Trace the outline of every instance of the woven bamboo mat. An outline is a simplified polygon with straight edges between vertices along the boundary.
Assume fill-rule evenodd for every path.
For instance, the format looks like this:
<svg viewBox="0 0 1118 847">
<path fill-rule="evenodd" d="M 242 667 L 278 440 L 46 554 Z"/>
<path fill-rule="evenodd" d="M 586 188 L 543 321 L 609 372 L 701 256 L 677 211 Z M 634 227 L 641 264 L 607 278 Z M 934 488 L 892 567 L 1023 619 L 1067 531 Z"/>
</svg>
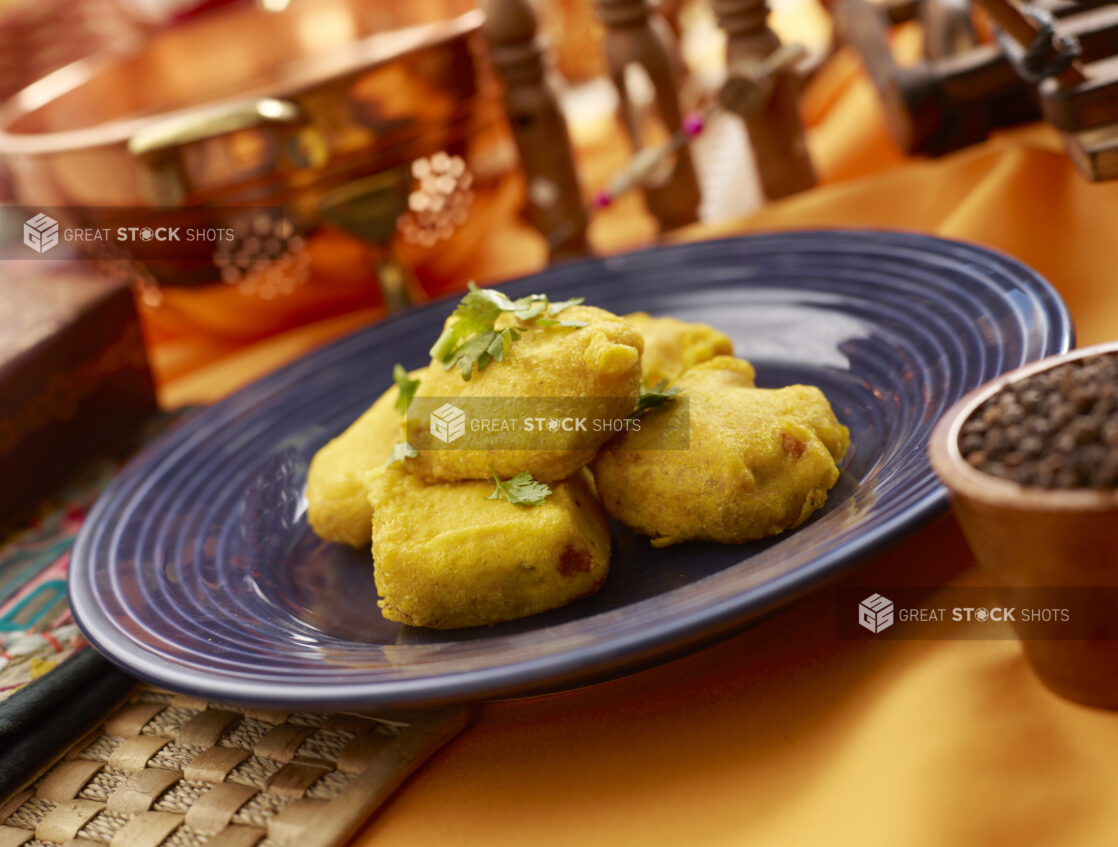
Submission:
<svg viewBox="0 0 1118 847">
<path fill-rule="evenodd" d="M 466 725 L 468 710 L 456 708 L 381 716 L 334 713 L 256 711 L 218 705 L 145 687 L 137 690 L 93 732 L 77 743 L 35 783 L 0 807 L 0 847 L 255 847 L 325 847 L 343 844 L 415 769 Z"/>
</svg>

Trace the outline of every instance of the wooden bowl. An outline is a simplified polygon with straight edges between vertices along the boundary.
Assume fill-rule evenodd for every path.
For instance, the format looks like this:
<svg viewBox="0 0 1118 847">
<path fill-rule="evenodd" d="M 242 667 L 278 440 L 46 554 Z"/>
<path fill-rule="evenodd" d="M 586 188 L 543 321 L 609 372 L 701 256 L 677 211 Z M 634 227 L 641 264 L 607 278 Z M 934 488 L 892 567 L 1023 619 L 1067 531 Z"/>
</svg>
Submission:
<svg viewBox="0 0 1118 847">
<path fill-rule="evenodd" d="M 971 392 L 948 411 L 933 430 L 928 447 L 932 467 L 949 490 L 952 507 L 980 568 L 1001 587 L 1015 590 L 1053 608 L 1070 606 L 1076 634 L 1091 634 L 1090 638 L 1060 638 L 1057 624 L 1039 639 L 1037 629 L 1015 624 L 1027 657 L 1043 683 L 1056 692 L 1079 703 L 1118 709 L 1118 490 L 1069 489 L 1055 490 L 1021 485 L 977 470 L 965 461 L 958 443 L 962 427 L 980 405 L 1011 384 L 1066 363 L 1118 351 L 1118 341 L 1068 352 L 1021 367 Z"/>
</svg>

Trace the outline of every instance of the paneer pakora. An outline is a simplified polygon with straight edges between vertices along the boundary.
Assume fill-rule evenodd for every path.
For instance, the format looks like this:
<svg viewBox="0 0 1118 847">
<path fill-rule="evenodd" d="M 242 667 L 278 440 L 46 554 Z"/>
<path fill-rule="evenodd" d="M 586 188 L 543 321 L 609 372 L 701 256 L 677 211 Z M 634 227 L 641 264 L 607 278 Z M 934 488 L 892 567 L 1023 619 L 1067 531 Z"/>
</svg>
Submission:
<svg viewBox="0 0 1118 847">
<path fill-rule="evenodd" d="M 340 435 L 321 448 L 310 464 L 306 489 L 308 524 L 322 539 L 371 548 L 381 613 L 392 622 L 442 629 L 486 625 L 552 610 L 598 590 L 608 575 L 611 542 L 606 513 L 661 546 L 692 540 L 742 543 L 796 528 L 825 503 L 850 439 L 819 388 L 804 385 L 757 389 L 751 363 L 733 357 L 730 337 L 710 326 L 636 312 L 623 318 L 574 300 L 555 303 L 538 294 L 513 300 L 496 290 L 470 287 L 433 345 L 429 364 L 407 373 L 398 364 L 394 385 Z M 551 432 L 545 440 L 526 429 L 518 441 L 462 438 L 465 409 L 482 402 L 500 403 L 501 415 L 519 420 L 537 412 L 541 400 L 581 403 L 586 416 L 608 425 Z"/>
<path fill-rule="evenodd" d="M 826 502 L 827 493 L 839 477 L 838 466 L 849 444 L 849 431 L 837 421 L 826 398 L 816 386 L 795 385 L 777 389 L 756 388 L 752 364 L 732 357 L 716 357 L 686 371 L 676 384 L 688 402 L 654 410 L 643 419 L 641 429 L 619 434 L 600 451 L 592 466 L 598 493 L 607 511 L 619 521 L 653 538 L 656 547 L 693 539 L 739 544 L 773 535 L 798 526 Z M 666 442 L 679 443 L 679 428 L 686 428 L 687 449 L 663 449 Z"/>
<path fill-rule="evenodd" d="M 522 333 L 500 361 L 474 373 L 465 381 L 458 370 L 432 365 L 416 391 L 415 399 L 434 398 L 449 401 L 477 399 L 484 404 L 494 397 L 506 401 L 489 403 L 505 420 L 521 420 L 533 415 L 543 397 L 577 401 L 577 409 L 588 418 L 604 421 L 622 421 L 633 409 L 640 389 L 642 340 L 639 334 L 620 318 L 602 309 L 572 305 L 559 314 L 568 326 L 527 326 L 508 313 L 495 323 L 498 330 L 515 327 Z M 551 482 L 565 479 L 590 462 L 599 447 L 613 434 L 609 429 L 590 427 L 547 437 L 545 446 L 533 446 L 541 441 L 531 433 L 521 433 L 523 449 L 468 449 L 451 445 L 450 449 L 421 449 L 409 466 L 428 482 L 488 479 L 493 471 L 504 477 L 526 471 L 540 481 Z M 424 436 L 430 423 L 421 415 L 409 425 L 410 441 L 430 443 Z"/>
<path fill-rule="evenodd" d="M 381 610 L 385 618 L 407 624 L 441 629 L 477 626 L 523 617 L 561 606 L 599 589 L 608 571 L 610 540 L 605 518 L 583 471 L 553 486 L 547 499 L 538 506 L 518 506 L 499 498 L 487 499 L 494 485 L 480 481 L 429 484 L 396 466 L 371 480 L 369 497 L 373 510 L 372 549 Z"/>
<path fill-rule="evenodd" d="M 305 495 L 308 502 L 307 518 L 311 528 L 322 539 L 358 547 L 366 546 L 370 542 L 372 513 L 368 498 L 366 475 L 370 469 L 384 467 L 399 437 L 400 415 L 396 407 L 400 388 L 394 384 L 342 433 L 323 446 L 314 456 L 309 466 Z M 408 373 L 409 379 L 422 378 L 427 368 Z"/>
<path fill-rule="evenodd" d="M 689 368 L 720 355 L 733 355 L 732 340 L 725 334 L 711 326 L 701 323 L 683 321 L 670 316 L 654 317 L 644 312 L 635 312 L 623 316 L 624 320 L 640 334 L 643 340 L 643 351 L 640 365 L 646 385 L 654 386 L 663 381 L 673 382 Z"/>
</svg>

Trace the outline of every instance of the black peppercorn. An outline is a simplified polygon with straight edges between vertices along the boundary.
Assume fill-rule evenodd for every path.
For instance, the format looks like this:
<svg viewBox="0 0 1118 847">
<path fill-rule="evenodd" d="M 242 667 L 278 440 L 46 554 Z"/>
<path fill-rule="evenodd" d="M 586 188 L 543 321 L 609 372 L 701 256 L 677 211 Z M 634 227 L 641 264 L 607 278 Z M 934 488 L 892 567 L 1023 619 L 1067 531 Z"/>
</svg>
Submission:
<svg viewBox="0 0 1118 847">
<path fill-rule="evenodd" d="M 1106 354 L 1068 363 L 1012 384 L 984 402 L 962 426 L 959 447 L 967 462 L 981 471 L 1026 485 L 1053 488 L 1118 488 L 1118 354 Z"/>
</svg>

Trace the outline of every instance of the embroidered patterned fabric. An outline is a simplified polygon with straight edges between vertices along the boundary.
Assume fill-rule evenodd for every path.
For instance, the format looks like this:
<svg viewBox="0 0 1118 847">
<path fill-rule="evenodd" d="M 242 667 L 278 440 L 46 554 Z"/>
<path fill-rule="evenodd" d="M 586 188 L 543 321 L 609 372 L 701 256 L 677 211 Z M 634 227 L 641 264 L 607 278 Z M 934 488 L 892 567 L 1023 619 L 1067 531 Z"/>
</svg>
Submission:
<svg viewBox="0 0 1118 847">
<path fill-rule="evenodd" d="M 125 450 L 119 455 L 95 462 L 40 506 L 36 518 L 30 525 L 0 536 L 0 702 L 32 680 L 44 675 L 87 644 L 74 624 L 66 599 L 66 583 L 70 550 L 88 510 L 119 469 L 129 451 Z M 141 444 L 153 438 L 185 415 L 181 412 L 162 416 L 150 422 L 140 439 Z"/>
</svg>

